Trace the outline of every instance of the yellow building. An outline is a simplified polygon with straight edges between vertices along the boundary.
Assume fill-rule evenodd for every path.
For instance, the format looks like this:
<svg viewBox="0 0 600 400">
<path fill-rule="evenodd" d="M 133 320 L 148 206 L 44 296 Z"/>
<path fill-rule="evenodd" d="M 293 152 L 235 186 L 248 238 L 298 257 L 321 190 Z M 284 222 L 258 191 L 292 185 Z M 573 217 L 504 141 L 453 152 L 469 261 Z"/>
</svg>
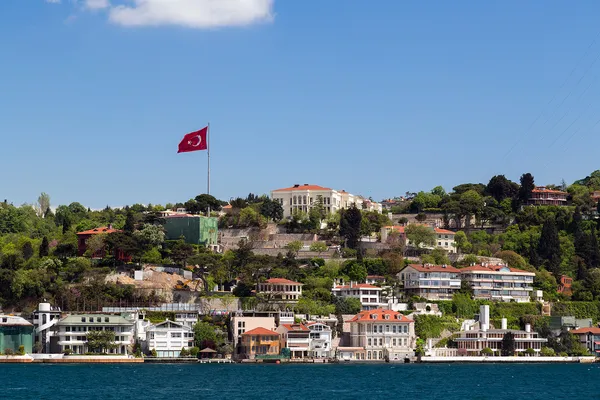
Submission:
<svg viewBox="0 0 600 400">
<path fill-rule="evenodd" d="M 254 358 L 255 356 L 270 355 L 274 356 L 280 354 L 280 336 L 277 332 L 269 330 L 265 328 L 259 327 L 246 332 L 242 334 L 242 341 L 243 351 L 247 358 Z"/>
</svg>

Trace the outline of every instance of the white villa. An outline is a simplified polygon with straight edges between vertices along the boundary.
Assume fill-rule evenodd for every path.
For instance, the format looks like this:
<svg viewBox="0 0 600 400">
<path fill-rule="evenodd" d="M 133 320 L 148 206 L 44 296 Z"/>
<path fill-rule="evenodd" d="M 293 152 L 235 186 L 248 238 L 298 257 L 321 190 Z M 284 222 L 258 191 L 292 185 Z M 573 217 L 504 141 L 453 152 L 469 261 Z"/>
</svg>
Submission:
<svg viewBox="0 0 600 400">
<path fill-rule="evenodd" d="M 350 329 L 351 347 L 338 347 L 339 358 L 343 360 L 383 360 L 398 361 L 413 356 L 416 343 L 416 337 L 414 329 L 414 321 L 395 311 L 379 309 L 375 310 L 362 311 L 350 320 Z"/>
<path fill-rule="evenodd" d="M 263 282 L 258 283 L 256 293 L 270 302 L 281 303 L 296 303 L 299 299 L 302 293 L 302 288 L 303 284 L 301 283 L 282 278 L 271 278 Z"/>
<path fill-rule="evenodd" d="M 354 205 L 360 209 L 382 212 L 382 208 L 381 204 L 364 198 L 360 196 L 351 194 L 343 190 L 340 191 L 316 185 L 308 184 L 297 184 L 291 187 L 274 190 L 271 193 L 271 198 L 282 205 L 284 213 L 284 218 L 288 218 L 292 216 L 296 210 L 308 213 L 318 199 L 321 198 L 324 209 L 329 213 L 334 213 L 342 208 L 347 209 Z"/>
<path fill-rule="evenodd" d="M 532 287 L 535 273 L 516 269 L 503 265 L 492 265 L 484 264 L 482 265 L 473 265 L 460 269 L 461 279 L 469 283 L 473 290 L 474 298 L 477 299 L 498 300 L 503 301 L 529 302 L 534 287 Z"/>
<path fill-rule="evenodd" d="M 191 327 L 183 323 L 166 320 L 150 327 L 146 329 L 146 346 L 149 351 L 155 350 L 158 357 L 179 357 L 182 348 L 188 350 L 194 346 L 194 333 Z"/>
<path fill-rule="evenodd" d="M 310 331 L 309 336 L 310 340 L 308 353 L 310 357 L 319 358 L 329 358 L 333 356 L 332 341 L 332 331 L 331 327 L 325 324 L 317 322 L 308 322 L 306 325 Z"/>
<path fill-rule="evenodd" d="M 427 264 L 423 265 L 417 264 L 410 264 L 400 271 L 397 275 L 399 279 L 403 284 L 404 292 L 408 297 L 413 296 L 418 296 L 430 300 L 451 300 L 454 293 L 461 289 L 461 277 L 460 270 L 449 265 L 435 265 Z"/>
<path fill-rule="evenodd" d="M 59 320 L 55 326 L 56 331 L 54 336 L 58 336 L 58 343 L 61 352 L 70 351 L 75 354 L 84 354 L 90 351 L 88 347 L 87 334 L 92 331 L 111 331 L 115 333 L 114 349 L 109 349 L 105 351 L 110 354 L 127 354 L 129 347 L 134 344 L 135 328 L 135 318 L 130 319 L 119 315 L 99 314 L 78 314 L 76 315 L 70 315 Z"/>
<path fill-rule="evenodd" d="M 382 288 L 380 287 L 365 283 L 358 284 L 351 281 L 349 285 L 334 286 L 332 289 L 332 294 L 337 297 L 346 298 L 356 298 L 360 300 L 362 309 L 365 310 L 369 310 L 387 307 L 387 302 L 382 302 L 381 295 Z"/>
</svg>

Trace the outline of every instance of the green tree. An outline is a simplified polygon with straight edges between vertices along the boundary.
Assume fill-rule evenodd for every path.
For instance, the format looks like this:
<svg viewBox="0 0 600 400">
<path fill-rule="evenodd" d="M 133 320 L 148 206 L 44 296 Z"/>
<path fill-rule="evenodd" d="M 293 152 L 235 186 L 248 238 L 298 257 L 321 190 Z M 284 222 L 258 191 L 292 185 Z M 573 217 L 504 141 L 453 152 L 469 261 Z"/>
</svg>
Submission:
<svg viewBox="0 0 600 400">
<path fill-rule="evenodd" d="M 328 247 L 325 242 L 313 242 L 310 246 L 310 251 L 319 253 L 320 254 L 328 250 Z"/>
<path fill-rule="evenodd" d="M 460 254 L 461 253 L 468 253 L 472 247 L 471 243 L 469 242 L 466 234 L 462 231 L 458 231 L 455 235 L 455 243 L 456 247 Z"/>
<path fill-rule="evenodd" d="M 544 222 L 537 250 L 537 253 L 544 262 L 548 270 L 556 276 L 560 276 L 561 253 L 560 242 L 557 228 L 555 223 L 554 218 L 550 217 Z"/>
<path fill-rule="evenodd" d="M 217 347 L 224 342 L 223 341 L 222 332 L 218 332 L 216 328 L 208 322 L 204 322 L 200 321 L 194 326 L 194 330 L 195 340 L 196 346 L 202 349 L 208 347 L 215 349 Z"/>
<path fill-rule="evenodd" d="M 351 260 L 353 261 L 347 261 L 343 264 L 341 272 L 348 277 L 351 281 L 360 282 L 364 282 L 366 279 L 368 273 L 366 267 L 361 263 L 357 261 Z"/>
<path fill-rule="evenodd" d="M 146 247 L 160 246 L 164 243 L 165 239 L 165 233 L 163 227 L 158 225 L 150 224 L 147 223 L 142 226 L 142 228 L 133 233 L 140 244 Z"/>
<path fill-rule="evenodd" d="M 50 196 L 46 193 L 42 192 L 38 198 L 38 216 L 43 217 L 50 208 Z"/>
<path fill-rule="evenodd" d="M 261 215 L 262 215 L 269 220 L 272 220 L 273 222 L 277 222 L 283 219 L 283 207 L 278 201 L 269 199 L 267 198 L 262 204 L 260 210 Z"/>
<path fill-rule="evenodd" d="M 494 351 L 488 347 L 481 350 L 481 355 L 484 356 L 492 356 L 494 355 Z"/>
<path fill-rule="evenodd" d="M 45 257 L 49 255 L 49 244 L 48 239 L 45 235 L 42 239 L 39 249 L 39 256 L 40 258 Z"/>
<path fill-rule="evenodd" d="M 303 242 L 299 240 L 294 240 L 296 241 L 292 241 L 285 245 L 285 249 L 286 249 L 292 252 L 296 255 L 297 255 L 299 251 L 303 248 Z"/>
<path fill-rule="evenodd" d="M 178 240 L 173 247 L 171 251 L 171 259 L 180 265 L 185 266 L 188 259 L 194 254 L 194 250 L 192 245 L 187 243 L 182 240 Z"/>
<path fill-rule="evenodd" d="M 344 238 L 346 242 L 346 246 L 352 249 L 357 249 L 360 237 L 362 214 L 360 210 L 356 208 L 353 204 L 352 207 L 346 210 L 342 210 L 340 221 L 340 235 Z"/>
<path fill-rule="evenodd" d="M 414 247 L 420 248 L 423 246 L 434 246 L 436 242 L 436 235 L 434 230 L 429 227 L 421 225 L 415 224 L 409 224 L 405 229 L 405 233 L 407 238 Z"/>
<path fill-rule="evenodd" d="M 135 225 L 136 221 L 135 220 L 135 216 L 133 210 L 132 211 L 131 209 L 127 211 L 126 218 L 123 230 L 125 232 L 131 234 L 133 233 L 135 229 Z"/>
<path fill-rule="evenodd" d="M 95 254 L 104 249 L 105 249 L 106 243 L 107 234 L 99 234 L 93 235 L 87 239 L 86 244 L 86 255 L 93 259 L 94 254 Z"/>
<path fill-rule="evenodd" d="M 362 304 L 358 298 L 350 298 L 334 297 L 333 299 L 335 304 L 336 314 L 358 314 L 362 308 Z"/>
<path fill-rule="evenodd" d="M 94 331 L 89 331 L 86 336 L 87 340 L 87 345 L 90 352 L 97 353 L 102 353 L 108 350 L 116 348 L 117 346 L 115 343 L 115 334 L 113 331 L 103 330 L 96 330 Z"/>
<path fill-rule="evenodd" d="M 505 333 L 502 340 L 502 355 L 505 356 L 513 356 L 515 352 L 516 345 L 515 344 L 515 338 L 513 333 L 509 331 L 509 332 Z"/>
<path fill-rule="evenodd" d="M 525 204 L 531 198 L 532 192 L 535 188 L 534 176 L 530 173 L 526 173 L 521 176 L 520 181 L 520 186 L 518 194 L 518 199 L 520 204 Z"/>
<path fill-rule="evenodd" d="M 491 178 L 486 188 L 485 193 L 493 197 L 497 202 L 501 202 L 508 198 L 513 198 L 517 194 L 519 189 L 519 185 L 509 180 L 503 175 L 497 175 Z"/>
</svg>

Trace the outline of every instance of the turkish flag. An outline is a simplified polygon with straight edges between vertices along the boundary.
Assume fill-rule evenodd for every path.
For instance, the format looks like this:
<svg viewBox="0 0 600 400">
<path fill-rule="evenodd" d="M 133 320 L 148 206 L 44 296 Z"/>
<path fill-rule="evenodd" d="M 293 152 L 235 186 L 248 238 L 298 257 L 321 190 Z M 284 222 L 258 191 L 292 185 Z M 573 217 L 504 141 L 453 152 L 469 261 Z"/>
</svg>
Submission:
<svg viewBox="0 0 600 400">
<path fill-rule="evenodd" d="M 180 143 L 179 142 L 178 153 L 189 152 L 201 150 L 207 150 L 208 146 L 207 140 L 208 126 L 198 131 L 193 132 L 186 134 Z"/>
</svg>

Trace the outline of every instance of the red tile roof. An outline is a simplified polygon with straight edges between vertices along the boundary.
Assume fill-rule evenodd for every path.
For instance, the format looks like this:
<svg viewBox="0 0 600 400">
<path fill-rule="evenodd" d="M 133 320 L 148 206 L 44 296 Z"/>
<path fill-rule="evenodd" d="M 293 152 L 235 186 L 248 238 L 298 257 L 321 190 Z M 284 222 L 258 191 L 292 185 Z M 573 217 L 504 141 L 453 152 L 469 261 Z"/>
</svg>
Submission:
<svg viewBox="0 0 600 400">
<path fill-rule="evenodd" d="M 278 332 L 272 331 L 262 327 L 258 327 L 258 328 L 253 329 L 242 334 L 242 336 L 257 335 L 279 336 Z"/>
<path fill-rule="evenodd" d="M 478 271 L 487 272 L 497 272 L 504 268 L 508 268 L 510 272 L 517 273 L 522 273 L 535 274 L 531 272 L 514 268 L 510 268 L 502 265 L 492 265 L 488 266 L 478 265 L 473 265 L 475 266 L 470 266 L 460 269 L 460 272 Z"/>
<path fill-rule="evenodd" d="M 586 328 L 581 328 L 575 329 L 570 331 L 570 333 L 575 334 L 585 334 L 589 333 L 596 334 L 600 334 L 600 327 L 584 327 Z"/>
<path fill-rule="evenodd" d="M 569 195 L 567 194 L 569 193 L 558 190 L 547 189 L 546 187 L 540 186 L 541 187 L 537 187 L 532 190 L 533 193 L 549 193 L 556 194 Z"/>
<path fill-rule="evenodd" d="M 300 285 L 304 285 L 301 283 L 297 282 L 282 278 L 271 278 L 267 280 L 266 283 L 273 284 L 281 284 Z"/>
<path fill-rule="evenodd" d="M 454 235 L 456 233 L 454 232 L 449 230 L 438 228 L 434 228 L 435 232 L 439 234 L 450 234 Z"/>
<path fill-rule="evenodd" d="M 377 309 L 375 310 L 366 310 L 361 312 L 355 316 L 347 322 L 369 322 L 373 321 L 382 322 L 410 323 L 415 322 L 404 315 L 398 312 L 390 310 Z M 386 319 L 385 316 L 389 316 L 389 319 Z M 371 317 L 375 314 L 375 318 Z"/>
<path fill-rule="evenodd" d="M 385 277 L 380 275 L 367 275 L 367 279 L 385 279 Z"/>
<path fill-rule="evenodd" d="M 309 331 L 308 327 L 302 324 L 282 324 L 280 325 L 284 327 L 289 331 Z"/>
<path fill-rule="evenodd" d="M 385 226 L 384 228 L 390 229 L 396 231 L 400 233 L 405 233 L 405 226 L 399 226 L 393 225 L 395 226 Z M 448 230 L 440 228 L 432 228 L 436 233 L 440 234 L 444 234 L 455 235 L 455 232 Z M 420 224 L 416 224 L 418 225 L 430 227 L 428 225 Z"/>
<path fill-rule="evenodd" d="M 107 227 L 99 227 L 97 228 L 96 228 L 76 233 L 78 234 L 76 235 L 87 235 L 104 234 L 108 234 L 116 232 L 120 232 L 120 230 L 115 229 Z"/>
<path fill-rule="evenodd" d="M 458 273 L 461 271 L 460 270 L 450 265 L 442 266 L 444 265 L 428 265 L 414 264 L 410 264 L 409 267 L 411 267 L 416 270 L 420 272 L 451 272 Z"/>
<path fill-rule="evenodd" d="M 333 289 L 381 289 L 380 287 L 365 283 L 362 283 L 358 284 L 353 284 L 351 288 L 350 285 L 341 285 L 334 288 Z"/>
<path fill-rule="evenodd" d="M 297 191 L 306 190 L 313 190 L 317 191 L 326 190 L 332 190 L 332 189 L 324 187 L 318 185 L 304 184 L 305 185 L 291 186 L 293 187 L 279 189 L 272 191 L 275 192 L 290 191 L 294 191 L 299 190 Z"/>
</svg>

